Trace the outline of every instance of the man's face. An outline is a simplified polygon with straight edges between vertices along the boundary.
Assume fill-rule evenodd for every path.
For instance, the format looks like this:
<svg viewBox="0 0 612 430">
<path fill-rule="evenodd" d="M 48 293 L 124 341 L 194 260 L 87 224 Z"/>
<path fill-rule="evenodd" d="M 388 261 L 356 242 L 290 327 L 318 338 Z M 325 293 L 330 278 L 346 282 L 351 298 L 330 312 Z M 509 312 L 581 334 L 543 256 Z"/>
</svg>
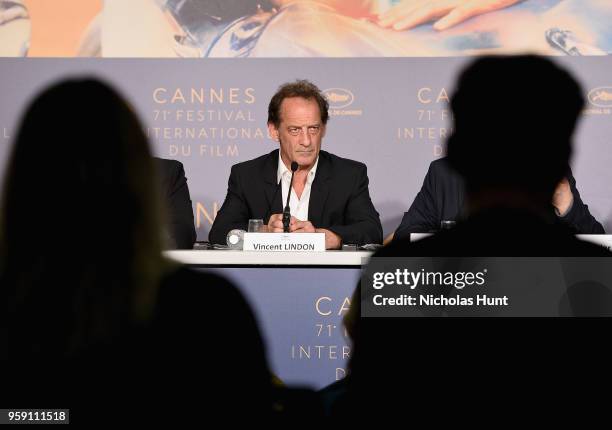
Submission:
<svg viewBox="0 0 612 430">
<path fill-rule="evenodd" d="M 269 131 L 272 137 L 280 142 L 281 157 L 286 166 L 290 166 L 292 161 L 296 161 L 301 169 L 310 169 L 316 161 L 320 150 L 322 138 L 325 134 L 325 126 L 321 121 L 319 106 L 314 99 L 306 99 L 299 97 L 292 97 L 283 99 L 280 108 L 280 123 L 278 128 L 273 124 L 268 124 Z"/>
</svg>

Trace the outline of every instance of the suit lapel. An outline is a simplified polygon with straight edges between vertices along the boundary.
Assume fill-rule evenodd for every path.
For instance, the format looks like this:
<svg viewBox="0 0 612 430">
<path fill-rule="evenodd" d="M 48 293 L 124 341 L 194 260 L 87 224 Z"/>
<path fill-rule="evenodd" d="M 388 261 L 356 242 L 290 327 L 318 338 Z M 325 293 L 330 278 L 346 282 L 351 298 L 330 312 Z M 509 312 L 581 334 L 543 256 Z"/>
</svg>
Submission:
<svg viewBox="0 0 612 430">
<path fill-rule="evenodd" d="M 264 164 L 264 190 L 268 208 L 270 208 L 267 217 L 276 213 L 282 213 L 282 187 L 278 187 L 277 177 L 278 165 L 278 150 L 275 150 L 270 153 Z M 263 221 L 267 223 L 267 219 Z"/>
<path fill-rule="evenodd" d="M 323 216 L 325 204 L 330 190 L 332 169 L 331 163 L 325 151 L 320 151 L 319 156 L 319 160 L 315 177 L 312 185 L 309 203 L 308 217 L 310 222 L 316 227 L 317 227 L 323 223 Z"/>
</svg>

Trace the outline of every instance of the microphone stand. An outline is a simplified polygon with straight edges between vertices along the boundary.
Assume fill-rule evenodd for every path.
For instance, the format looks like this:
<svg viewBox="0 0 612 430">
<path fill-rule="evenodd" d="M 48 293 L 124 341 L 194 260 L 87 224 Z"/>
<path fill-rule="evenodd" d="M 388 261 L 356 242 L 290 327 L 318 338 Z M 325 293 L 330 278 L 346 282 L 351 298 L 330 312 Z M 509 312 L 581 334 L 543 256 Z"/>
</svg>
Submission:
<svg viewBox="0 0 612 430">
<path fill-rule="evenodd" d="M 286 205 L 283 212 L 283 230 L 285 233 L 289 233 L 289 228 L 291 217 L 290 209 L 289 205 L 292 186 L 295 171 L 297 171 L 298 167 L 298 163 L 294 161 L 291 164 L 291 179 L 287 197 L 286 201 Z"/>
</svg>

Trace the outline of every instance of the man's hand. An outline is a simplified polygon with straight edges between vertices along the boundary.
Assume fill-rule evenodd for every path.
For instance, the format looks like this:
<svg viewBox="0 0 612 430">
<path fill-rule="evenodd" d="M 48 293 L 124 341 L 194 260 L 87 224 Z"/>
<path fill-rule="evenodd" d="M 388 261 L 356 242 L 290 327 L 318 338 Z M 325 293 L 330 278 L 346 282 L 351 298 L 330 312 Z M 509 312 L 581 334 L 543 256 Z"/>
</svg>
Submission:
<svg viewBox="0 0 612 430">
<path fill-rule="evenodd" d="M 302 221 L 298 219 L 293 216 L 291 216 L 289 227 L 289 232 L 294 233 L 311 233 L 315 232 L 315 228 L 310 221 Z M 270 218 L 267 226 L 269 232 L 280 233 L 284 232 L 283 219 L 283 214 L 273 214 Z"/>
<path fill-rule="evenodd" d="M 325 243 L 326 249 L 340 249 L 342 245 L 342 241 L 340 236 L 329 230 L 325 229 L 315 229 L 315 232 L 320 233 L 325 233 Z"/>
<path fill-rule="evenodd" d="M 325 233 L 325 241 L 326 249 L 337 249 L 341 248 L 342 242 L 341 237 L 329 230 L 316 228 L 313 225 L 310 221 L 302 221 L 292 216 L 291 219 L 289 228 L 291 233 Z M 268 232 L 281 233 L 283 232 L 282 214 L 273 214 L 270 218 L 268 224 Z"/>
<path fill-rule="evenodd" d="M 283 223 L 283 214 L 274 214 L 270 216 L 267 226 L 268 228 L 268 232 L 279 233 L 280 233 L 284 232 Z M 297 220 L 293 216 L 291 219 L 291 223 L 292 223 Z"/>
<path fill-rule="evenodd" d="M 293 217 L 292 218 L 290 226 L 290 232 L 295 233 L 312 233 L 316 232 L 314 227 L 310 221 L 304 221 L 298 220 Z"/>
<path fill-rule="evenodd" d="M 379 16 L 378 24 L 383 27 L 390 27 L 398 31 L 410 29 L 416 26 L 433 20 L 437 20 L 432 27 L 436 30 L 444 30 L 456 25 L 474 16 L 504 8 L 517 3 L 523 0 L 404 0 Z"/>
<path fill-rule="evenodd" d="M 341 239 L 338 235 L 331 231 L 326 229 L 315 228 L 310 221 L 306 221 L 296 220 L 293 222 L 294 218 L 292 216 L 292 223 L 290 226 L 290 231 L 293 233 L 325 233 L 325 245 L 326 249 L 337 249 L 341 248 L 342 243 Z"/>
<path fill-rule="evenodd" d="M 573 203 L 573 195 L 567 178 L 563 178 L 563 179 L 557 186 L 553 195 L 552 204 L 556 209 L 559 216 L 563 216 L 567 214 Z"/>
</svg>

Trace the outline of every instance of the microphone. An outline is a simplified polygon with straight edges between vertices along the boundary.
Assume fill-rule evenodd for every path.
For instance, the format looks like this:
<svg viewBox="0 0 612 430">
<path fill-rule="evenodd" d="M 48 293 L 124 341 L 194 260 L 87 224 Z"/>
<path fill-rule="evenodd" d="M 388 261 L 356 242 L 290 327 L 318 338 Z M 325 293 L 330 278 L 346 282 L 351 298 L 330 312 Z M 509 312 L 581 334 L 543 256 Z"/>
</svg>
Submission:
<svg viewBox="0 0 612 430">
<path fill-rule="evenodd" d="M 289 227 L 291 216 L 290 209 L 289 205 L 291 192 L 293 179 L 295 171 L 297 171 L 298 167 L 298 163 L 294 161 L 291 164 L 291 179 L 287 197 L 286 201 L 286 205 L 283 212 L 283 229 L 285 233 L 289 233 Z"/>
</svg>

